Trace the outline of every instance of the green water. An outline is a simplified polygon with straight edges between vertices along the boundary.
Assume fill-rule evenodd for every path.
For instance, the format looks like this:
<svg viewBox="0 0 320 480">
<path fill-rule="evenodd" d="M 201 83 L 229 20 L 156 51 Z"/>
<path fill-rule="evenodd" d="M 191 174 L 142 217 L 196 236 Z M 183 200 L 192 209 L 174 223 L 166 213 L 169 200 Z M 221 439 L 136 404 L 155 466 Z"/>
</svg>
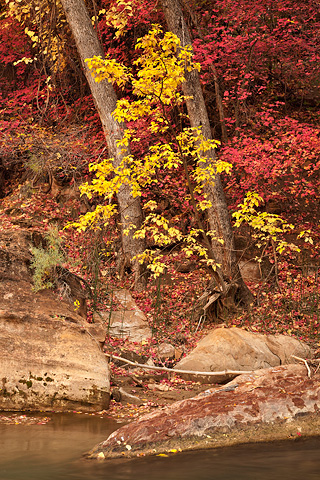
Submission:
<svg viewBox="0 0 320 480">
<path fill-rule="evenodd" d="M 19 425 L 0 425 L 0 480 L 7 480 L 169 480 L 303 480 L 320 479 L 320 438 L 269 444 L 249 445 L 214 450 L 185 453 L 166 458 L 159 457 L 101 462 L 89 461 L 81 458 L 81 454 L 99 442 L 106 439 L 109 434 L 119 426 L 114 420 L 88 415 L 61 415 L 56 414 L 48 424 L 27 426 Z"/>
</svg>

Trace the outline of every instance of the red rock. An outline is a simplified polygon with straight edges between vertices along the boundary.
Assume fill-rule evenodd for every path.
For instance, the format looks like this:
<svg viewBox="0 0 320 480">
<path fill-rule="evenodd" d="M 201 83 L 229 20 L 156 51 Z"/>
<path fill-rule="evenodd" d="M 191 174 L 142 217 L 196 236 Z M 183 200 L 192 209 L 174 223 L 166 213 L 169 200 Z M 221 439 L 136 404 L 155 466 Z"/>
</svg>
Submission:
<svg viewBox="0 0 320 480">
<path fill-rule="evenodd" d="M 177 402 L 160 410 L 146 415 L 128 425 L 122 427 L 110 435 L 107 440 L 96 446 L 87 456 L 91 458 L 109 458 L 166 452 L 173 448 L 182 450 L 189 449 L 221 446 L 236 443 L 284 438 L 293 435 L 298 429 L 303 434 L 320 434 L 320 419 L 318 414 L 320 407 L 320 376 L 307 377 L 305 365 L 290 365 L 264 369 L 251 374 L 241 375 L 228 384 L 217 388 L 212 388 L 193 398 Z"/>
</svg>

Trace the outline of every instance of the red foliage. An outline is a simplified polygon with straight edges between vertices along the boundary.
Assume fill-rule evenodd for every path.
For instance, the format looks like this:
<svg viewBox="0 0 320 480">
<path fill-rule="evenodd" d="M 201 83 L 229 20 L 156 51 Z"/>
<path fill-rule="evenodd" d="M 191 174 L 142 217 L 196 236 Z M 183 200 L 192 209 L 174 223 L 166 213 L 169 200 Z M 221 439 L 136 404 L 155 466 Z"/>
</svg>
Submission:
<svg viewBox="0 0 320 480">
<path fill-rule="evenodd" d="M 233 172 L 228 183 L 228 190 L 233 200 L 238 203 L 244 196 L 247 191 L 256 191 L 267 202 L 271 200 L 283 205 L 286 204 L 287 210 L 292 213 L 298 210 L 305 211 L 309 209 L 313 211 L 317 204 L 320 190 L 320 129 L 310 124 L 301 123 L 291 117 L 275 118 L 270 111 L 265 111 L 256 115 L 255 129 L 247 134 L 242 134 L 241 138 L 236 138 L 221 150 L 221 157 L 233 164 Z"/>
<path fill-rule="evenodd" d="M 226 112 L 226 121 L 229 127 L 238 127 L 247 122 L 253 105 L 255 111 L 260 103 L 267 101 L 272 103 L 276 100 L 282 100 L 288 104 L 299 106 L 306 100 L 313 101 L 315 94 L 319 99 L 319 78 L 320 42 L 319 29 L 320 23 L 318 2 L 311 0 L 302 3 L 296 0 L 270 0 L 257 2 L 252 0 L 217 0 L 214 4 L 214 8 L 207 11 L 200 10 L 201 19 L 200 25 L 205 38 L 194 41 L 194 45 L 197 57 L 203 68 L 202 80 L 212 88 L 212 73 L 208 67 L 212 61 L 216 69 Z"/>
</svg>

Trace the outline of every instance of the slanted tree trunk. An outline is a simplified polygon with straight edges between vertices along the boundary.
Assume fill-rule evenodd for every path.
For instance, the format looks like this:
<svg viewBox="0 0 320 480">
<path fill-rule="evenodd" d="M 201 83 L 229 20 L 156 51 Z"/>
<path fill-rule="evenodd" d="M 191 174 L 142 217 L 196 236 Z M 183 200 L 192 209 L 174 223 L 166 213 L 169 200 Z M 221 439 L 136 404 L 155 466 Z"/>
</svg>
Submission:
<svg viewBox="0 0 320 480">
<path fill-rule="evenodd" d="M 248 303 L 252 300 L 252 296 L 245 284 L 241 276 L 237 262 L 234 241 L 234 237 L 227 205 L 219 173 L 214 178 L 214 184 L 210 186 L 205 185 L 204 190 L 213 206 L 207 210 L 208 222 L 211 230 L 216 231 L 216 236 L 223 239 L 224 245 L 216 241 L 212 240 L 212 247 L 215 257 L 217 263 L 221 265 L 221 270 L 226 281 L 230 286 L 233 285 L 232 291 L 237 293 L 243 302 Z M 189 97 L 186 103 L 191 126 L 194 127 L 202 127 L 202 133 L 207 139 L 212 139 L 211 128 L 205 103 L 201 87 L 200 79 L 197 71 L 185 72 L 186 81 L 182 85 L 183 92 L 185 96 Z M 161 0 L 161 4 L 165 17 L 168 29 L 180 38 L 181 46 L 192 45 L 189 29 L 186 24 L 179 0 Z M 209 161 L 215 162 L 216 158 L 214 150 L 211 150 Z M 238 289 L 233 288 L 235 283 Z"/>
<path fill-rule="evenodd" d="M 216 103 L 219 115 L 220 124 L 221 132 L 221 138 L 223 143 L 227 142 L 228 138 L 225 120 L 224 110 L 222 102 L 222 98 L 220 93 L 220 89 L 217 72 L 213 61 L 208 62 L 208 68 L 211 70 L 213 78 L 215 91 L 215 95 Z M 198 37 L 204 40 L 202 32 L 198 24 L 195 12 L 193 11 L 188 2 L 188 0 L 181 0 L 182 5 L 181 5 L 184 9 L 188 11 L 188 15 L 190 16 L 192 23 L 197 32 Z"/>
<path fill-rule="evenodd" d="M 112 84 L 105 80 L 96 83 L 84 59 L 96 56 L 104 57 L 104 53 L 96 33 L 92 25 L 84 0 L 61 0 L 62 5 L 66 15 L 69 26 L 72 32 L 88 83 L 102 124 L 106 139 L 110 158 L 113 158 L 113 164 L 115 168 L 120 165 L 123 159 L 128 153 L 117 147 L 117 141 L 123 139 L 123 134 L 124 126 L 120 124 L 113 118 L 112 113 L 116 107 L 117 98 Z M 129 185 L 122 185 L 117 196 L 121 220 L 121 226 L 122 232 L 131 224 L 139 228 L 142 222 L 142 211 L 139 198 L 133 198 Z M 131 234 L 127 235 L 122 234 L 122 269 L 126 266 L 131 266 L 135 274 L 135 287 L 139 289 L 143 288 L 145 280 L 141 266 L 138 261 L 132 261 L 132 257 L 143 252 L 145 248 L 144 240 L 133 238 L 132 230 L 130 230 Z"/>
</svg>

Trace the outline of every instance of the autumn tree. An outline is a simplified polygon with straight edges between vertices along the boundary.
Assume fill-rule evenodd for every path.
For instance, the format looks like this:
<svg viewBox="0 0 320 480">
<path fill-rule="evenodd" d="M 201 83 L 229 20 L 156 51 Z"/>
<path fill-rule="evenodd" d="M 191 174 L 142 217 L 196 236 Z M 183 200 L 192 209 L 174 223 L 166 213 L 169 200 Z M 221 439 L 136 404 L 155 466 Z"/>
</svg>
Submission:
<svg viewBox="0 0 320 480">
<path fill-rule="evenodd" d="M 180 242 L 182 250 L 189 256 L 196 253 L 210 269 L 218 287 L 225 293 L 227 289 L 226 282 L 222 274 L 222 267 L 215 255 L 209 239 L 213 238 L 219 243 L 224 243 L 214 229 L 207 231 L 202 220 L 202 213 L 212 207 L 206 188 L 212 185 L 218 172 L 228 170 L 230 165 L 216 160 L 212 161 L 211 156 L 217 142 L 204 136 L 200 126 L 194 127 L 182 126 L 189 119 L 183 112 L 183 104 L 186 98 L 179 90 L 185 81 L 185 73 L 199 68 L 199 64 L 193 64 L 191 46 L 181 47 L 177 36 L 168 31 L 163 37 L 160 26 L 153 26 L 149 34 L 139 39 L 136 48 L 143 52 L 134 63 L 138 70 L 136 76 L 124 65 L 109 57 L 105 58 L 98 56 L 86 60 L 97 82 L 101 82 L 106 79 L 112 81 L 122 87 L 128 83 L 132 85 L 132 99 L 123 98 L 119 100 L 113 114 L 116 120 L 131 122 L 131 128 L 126 130 L 124 139 L 117 144 L 126 148 L 129 142 L 141 143 L 141 133 L 139 129 L 142 120 L 150 138 L 149 150 L 140 156 L 127 155 L 117 167 L 109 160 L 105 160 L 99 164 L 92 164 L 89 168 L 97 174 L 91 185 L 87 184 L 81 187 L 83 193 L 90 195 L 97 193 L 111 200 L 122 184 L 129 184 L 134 196 L 141 196 L 145 189 L 158 183 L 157 177 L 172 175 L 177 177 L 182 176 L 186 187 L 185 202 L 194 218 L 194 225 L 184 234 L 179 223 L 179 218 L 166 218 L 164 213 L 159 213 L 157 202 L 153 200 L 147 202 L 143 207 L 150 212 L 139 229 L 133 224 L 129 228 L 133 230 L 135 238 L 149 237 L 157 247 L 163 247 L 173 242 Z M 164 265 L 158 260 L 162 256 L 161 252 L 149 249 L 142 255 L 136 254 L 142 260 L 147 259 L 149 268 L 157 275 L 163 271 Z M 76 225 L 80 229 L 86 228 L 99 217 L 101 209 L 97 208 L 96 212 L 85 214 Z M 179 115 L 183 121 L 180 127 L 173 124 L 172 117 L 174 111 L 180 111 Z M 102 208 L 106 217 L 114 216 L 114 205 L 108 205 Z"/>
<path fill-rule="evenodd" d="M 252 298 L 246 286 L 243 281 L 238 267 L 234 242 L 234 238 L 228 208 L 219 173 L 216 173 L 212 182 L 204 186 L 205 192 L 211 203 L 211 207 L 207 211 L 208 222 L 211 230 L 215 231 L 217 237 L 223 239 L 223 243 L 213 240 L 212 247 L 216 260 L 221 266 L 221 270 L 227 283 L 229 289 L 233 287 L 233 295 L 237 292 L 242 301 L 249 302 Z M 203 95 L 198 72 L 195 70 L 185 72 L 185 80 L 182 84 L 182 89 L 184 93 L 191 126 L 196 128 L 200 127 L 206 139 L 212 139 L 211 127 Z M 192 47 L 192 44 L 188 27 L 185 21 L 182 9 L 179 0 L 161 0 L 161 4 L 169 30 L 176 34 L 180 41 L 182 47 L 188 46 Z M 212 149 L 208 158 L 208 163 L 216 161 L 216 154 Z"/>
<path fill-rule="evenodd" d="M 251 301 L 251 296 L 242 279 L 236 260 L 233 235 L 227 206 L 219 174 L 216 173 L 212 182 L 204 182 L 204 195 L 209 198 L 210 206 L 207 211 L 208 229 L 214 233 L 210 247 L 211 252 L 210 256 L 213 257 L 217 270 L 217 274 L 220 278 L 219 285 L 222 290 L 223 296 L 229 296 L 233 298 L 236 294 L 241 300 L 247 302 Z M 212 141 L 211 129 L 201 89 L 198 73 L 194 71 L 186 72 L 182 87 L 186 101 L 191 126 L 196 129 L 200 128 L 205 138 Z M 165 2 L 161 3 L 170 29 L 174 31 L 180 39 L 182 48 L 186 45 L 191 46 L 191 39 L 183 17 L 179 2 Z M 72 18 L 70 6 L 68 11 L 66 2 L 62 2 L 68 17 L 68 21 L 74 33 L 75 38 L 82 38 L 86 36 L 76 34 L 75 22 L 79 26 L 80 22 Z M 205 156 L 208 162 L 207 168 L 210 168 L 210 164 L 214 165 L 216 161 L 214 150 L 210 149 L 210 154 Z M 90 56 L 88 49 L 84 50 L 77 41 L 78 49 L 82 58 Z M 132 216 L 127 225 L 131 224 L 139 229 L 139 222 L 136 221 L 136 217 Z M 92 92 L 97 88 L 93 80 L 89 80 Z M 109 132 L 114 128 L 114 124 L 108 120 L 111 127 L 107 127 Z M 139 256 L 140 251 L 136 249 L 134 253 Z M 115 167 L 119 166 L 121 162 L 115 162 Z M 122 22 L 119 22 L 120 28 L 124 28 Z M 94 97 L 97 104 L 97 92 Z M 108 109 L 109 112 L 115 109 L 113 104 L 112 109 Z M 132 231 L 131 230 L 126 227 L 125 232 Z M 98 108 L 101 117 L 101 108 Z M 93 52 L 91 48 L 91 57 Z"/>
</svg>

